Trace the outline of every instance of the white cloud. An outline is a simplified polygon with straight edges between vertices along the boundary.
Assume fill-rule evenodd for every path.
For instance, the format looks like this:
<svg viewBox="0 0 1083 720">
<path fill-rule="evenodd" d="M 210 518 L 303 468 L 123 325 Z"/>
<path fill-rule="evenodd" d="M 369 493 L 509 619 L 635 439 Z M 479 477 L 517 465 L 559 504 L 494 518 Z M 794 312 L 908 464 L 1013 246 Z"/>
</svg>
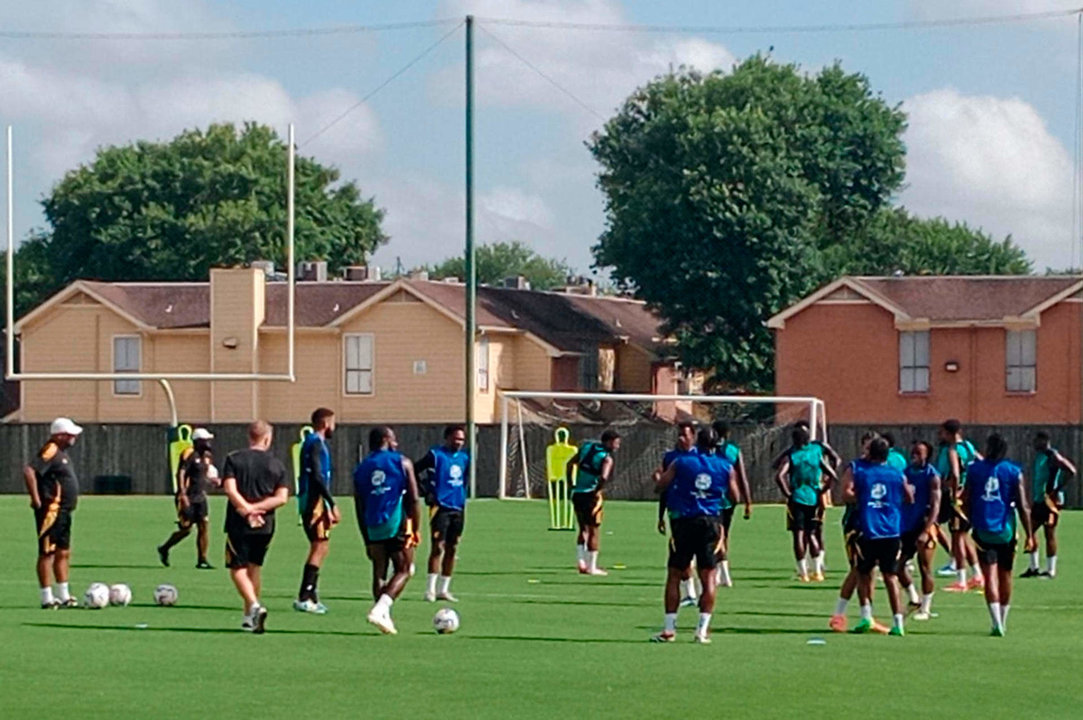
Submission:
<svg viewBox="0 0 1083 720">
<path fill-rule="evenodd" d="M 497 187 L 480 196 L 480 204 L 484 211 L 499 218 L 519 223 L 526 223 L 547 228 L 552 223 L 552 214 L 540 196 L 527 193 L 517 188 L 509 187 Z"/>
<path fill-rule="evenodd" d="M 908 0 L 909 11 L 923 20 L 968 17 L 1027 14 L 1073 9 L 1079 7 L 1077 0 L 955 0 L 951 3 L 946 3 L 942 0 Z"/>
<path fill-rule="evenodd" d="M 907 188 L 901 200 L 920 215 L 938 215 L 980 226 L 997 237 L 1011 234 L 1041 268 L 1047 265 L 1064 268 L 1071 260 L 1073 165 L 1069 151 L 1053 136 L 1037 111 L 1022 99 L 963 95 L 953 89 L 942 89 L 912 97 L 903 104 L 909 116 Z"/>
</svg>

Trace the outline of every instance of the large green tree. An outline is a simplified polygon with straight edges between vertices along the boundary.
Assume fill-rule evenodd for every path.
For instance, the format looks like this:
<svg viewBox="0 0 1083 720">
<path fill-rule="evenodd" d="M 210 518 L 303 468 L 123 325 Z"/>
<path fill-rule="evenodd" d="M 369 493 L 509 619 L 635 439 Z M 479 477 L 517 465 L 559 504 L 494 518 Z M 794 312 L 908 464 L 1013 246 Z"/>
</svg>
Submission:
<svg viewBox="0 0 1083 720">
<path fill-rule="evenodd" d="M 714 369 L 718 385 L 762 390 L 773 384 L 773 340 L 764 320 L 841 272 L 985 272 L 1024 271 L 1025 259 L 1009 241 L 999 244 L 965 227 L 915 219 L 889 205 L 904 180 L 904 113 L 878 96 L 862 74 L 847 73 L 837 63 L 814 74 L 755 55 L 726 73 L 703 74 L 686 70 L 660 77 L 634 92 L 587 145 L 601 167 L 597 181 L 605 196 L 607 226 L 594 249 L 595 265 L 609 269 L 616 283 L 633 289 L 662 315 L 686 364 Z"/>
<path fill-rule="evenodd" d="M 285 263 L 286 193 L 286 144 L 269 126 L 218 124 L 203 130 L 186 131 L 168 142 L 137 142 L 132 145 L 100 148 L 94 160 L 67 173 L 42 202 L 48 227 L 25 241 L 18 251 L 20 294 L 17 303 L 20 312 L 77 278 L 108 280 L 204 280 L 210 267 L 268 259 Z M 340 182 L 340 171 L 299 155 L 296 159 L 296 259 L 325 259 L 332 270 L 363 262 L 387 238 L 380 227 L 384 212 L 352 182 Z"/>
<path fill-rule="evenodd" d="M 476 250 L 477 275 L 478 283 L 497 284 L 506 278 L 522 275 L 529 281 L 533 289 L 548 290 L 565 284 L 573 271 L 566 261 L 544 257 L 520 241 L 481 244 Z M 461 256 L 453 256 L 427 269 L 434 280 L 450 277 L 465 278 L 465 259 Z"/>
</svg>

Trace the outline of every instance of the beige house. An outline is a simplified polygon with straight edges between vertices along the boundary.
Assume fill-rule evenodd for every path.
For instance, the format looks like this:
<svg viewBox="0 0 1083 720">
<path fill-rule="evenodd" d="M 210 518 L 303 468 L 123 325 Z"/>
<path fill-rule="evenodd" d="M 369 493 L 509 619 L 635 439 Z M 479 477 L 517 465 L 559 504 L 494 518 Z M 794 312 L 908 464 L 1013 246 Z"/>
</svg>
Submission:
<svg viewBox="0 0 1083 720">
<path fill-rule="evenodd" d="M 464 414 L 464 288 L 463 284 L 402 279 L 391 282 L 299 282 L 296 300 L 296 382 L 246 381 L 174 381 L 180 419 L 186 422 L 242 422 L 261 416 L 273 422 L 301 422 L 319 404 L 336 409 L 342 422 L 438 423 L 461 420 Z M 25 372 L 285 373 L 287 365 L 286 283 L 270 281 L 262 269 L 213 269 L 209 283 L 109 283 L 76 281 L 17 322 L 21 367 Z M 481 424 L 499 421 L 499 390 L 590 390 L 666 394 L 677 393 L 680 375 L 659 336 L 659 321 L 639 301 L 574 292 L 545 292 L 483 286 L 478 292 L 477 396 L 476 417 Z M 20 407 L 8 420 L 39 423 L 63 414 L 87 422 L 169 422 L 168 400 L 155 382 L 29 381 L 20 384 Z"/>
</svg>

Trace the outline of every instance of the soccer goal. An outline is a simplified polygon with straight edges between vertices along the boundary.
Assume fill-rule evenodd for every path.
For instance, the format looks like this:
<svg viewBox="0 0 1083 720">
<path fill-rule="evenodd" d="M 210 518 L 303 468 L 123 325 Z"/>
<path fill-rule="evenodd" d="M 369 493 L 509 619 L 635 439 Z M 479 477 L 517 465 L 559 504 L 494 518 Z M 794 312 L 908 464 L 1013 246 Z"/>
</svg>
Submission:
<svg viewBox="0 0 1083 720">
<path fill-rule="evenodd" d="M 731 440 L 742 447 L 754 499 L 776 499 L 777 492 L 770 469 L 771 462 L 790 442 L 788 431 L 796 421 L 808 421 L 813 438 L 827 440 L 826 406 L 820 398 L 812 397 L 704 395 L 653 395 L 593 393 L 509 391 L 502 393 L 500 446 L 499 495 L 501 499 L 551 498 L 551 527 L 563 528 L 570 522 L 562 503 L 555 503 L 553 498 L 561 499 L 564 490 L 558 485 L 568 456 L 585 440 L 597 439 L 607 427 L 621 432 L 622 445 L 615 459 L 614 475 L 605 492 L 612 499 L 649 499 L 654 497 L 652 475 L 664 453 L 675 445 L 676 423 L 687 420 L 706 425 L 716 420 L 726 420 L 732 428 Z"/>
</svg>

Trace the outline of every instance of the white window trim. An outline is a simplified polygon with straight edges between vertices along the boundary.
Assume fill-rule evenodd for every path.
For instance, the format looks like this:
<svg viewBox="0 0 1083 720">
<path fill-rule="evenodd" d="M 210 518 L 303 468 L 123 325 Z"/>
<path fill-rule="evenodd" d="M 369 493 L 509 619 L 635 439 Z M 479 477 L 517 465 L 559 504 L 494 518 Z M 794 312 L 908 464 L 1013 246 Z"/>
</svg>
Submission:
<svg viewBox="0 0 1083 720">
<path fill-rule="evenodd" d="M 376 342 L 374 333 L 343 333 L 341 347 L 342 369 L 341 378 L 343 398 L 370 398 L 376 396 Z M 347 353 L 348 338 L 366 337 L 370 339 L 372 367 L 370 371 L 372 392 L 348 392 L 347 375 L 350 371 L 348 366 Z"/>
<path fill-rule="evenodd" d="M 491 356 L 490 358 L 491 346 L 488 337 L 482 336 L 478 341 L 476 345 L 475 365 L 476 383 L 478 391 L 482 393 L 489 393 L 492 383 L 491 370 Z M 485 380 L 483 385 L 481 380 L 482 366 L 480 361 L 483 356 L 485 360 L 484 367 L 484 374 Z"/>
<path fill-rule="evenodd" d="M 931 390 L 931 330 L 900 330 L 897 334 L 897 386 L 899 394 L 905 396 L 920 396 L 929 394 Z M 902 358 L 902 341 L 904 334 L 915 335 L 923 334 L 928 338 L 926 365 L 904 365 Z M 904 390 L 902 386 L 902 372 L 907 369 L 916 370 L 925 368 L 927 382 L 924 390 Z"/>
<path fill-rule="evenodd" d="M 1005 329 L 1005 364 L 1004 368 L 1005 376 L 1005 392 L 1015 395 L 1027 395 L 1037 393 L 1037 382 L 1038 378 L 1037 371 L 1038 358 L 1037 351 L 1037 331 L 1032 329 L 1016 330 Z M 1022 333 L 1029 333 L 1033 339 L 1033 354 L 1034 360 L 1033 365 L 1018 364 L 1014 365 L 1010 364 L 1008 360 L 1008 343 L 1013 334 L 1018 335 Z M 1027 369 L 1032 369 L 1034 378 L 1033 387 L 1026 389 L 1012 389 L 1008 387 L 1009 372 L 1012 368 Z"/>
<path fill-rule="evenodd" d="M 112 396 L 115 398 L 141 398 L 143 387 L 142 381 L 136 380 L 115 380 L 110 382 Z M 138 334 L 114 334 L 111 339 L 111 356 L 110 365 L 111 371 L 115 373 L 124 372 L 117 369 L 116 364 L 116 341 L 122 339 L 135 339 L 137 342 L 138 358 L 136 370 L 130 372 L 140 372 L 142 368 L 143 349 L 142 344 L 143 337 Z M 136 393 L 117 393 L 117 382 L 135 382 L 138 389 Z"/>
</svg>

